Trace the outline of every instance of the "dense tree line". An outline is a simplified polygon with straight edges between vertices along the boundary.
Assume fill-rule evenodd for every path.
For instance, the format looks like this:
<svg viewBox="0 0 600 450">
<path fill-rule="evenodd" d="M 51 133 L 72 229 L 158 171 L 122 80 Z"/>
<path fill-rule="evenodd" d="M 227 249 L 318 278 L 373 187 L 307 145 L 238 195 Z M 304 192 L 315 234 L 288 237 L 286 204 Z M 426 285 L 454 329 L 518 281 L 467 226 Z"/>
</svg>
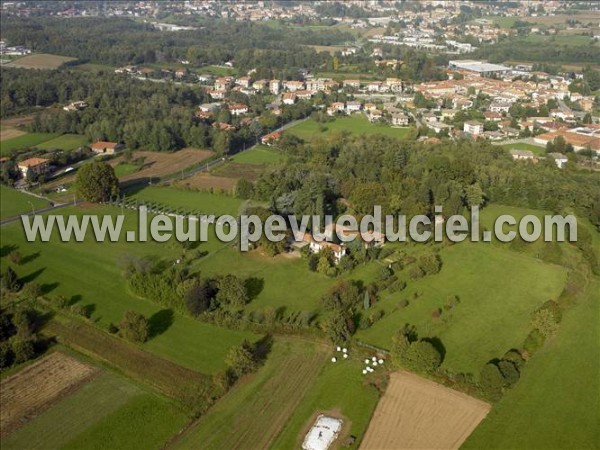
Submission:
<svg viewBox="0 0 600 450">
<path fill-rule="evenodd" d="M 261 65 L 268 67 L 287 68 L 316 67 L 326 59 L 328 54 L 319 54 L 304 45 L 332 45 L 352 40 L 352 34 L 333 29 L 311 30 L 287 27 L 274 27 L 258 23 L 221 20 L 205 20 L 195 24 L 197 29 L 184 32 L 168 32 L 156 30 L 152 25 L 125 18 L 75 18 L 67 20 L 54 18 L 33 18 L 23 19 L 11 17 L 2 19 L 3 38 L 12 43 L 25 45 L 35 51 L 53 53 L 76 57 L 81 61 L 112 65 L 167 63 L 188 59 L 192 65 L 221 64 L 234 58 L 237 62 L 236 66 L 246 71 Z"/>
<path fill-rule="evenodd" d="M 263 174 L 253 185 L 253 197 L 270 203 L 273 209 L 280 213 L 308 214 L 341 213 L 345 207 L 338 201 L 343 198 L 349 201 L 352 209 L 359 214 L 367 214 L 374 205 L 381 205 L 384 214 L 432 214 L 434 205 L 441 205 L 445 216 L 458 213 L 473 206 L 482 206 L 489 202 L 561 212 L 574 210 L 600 226 L 600 180 L 592 173 L 575 170 L 559 170 L 551 159 L 534 165 L 513 161 L 505 149 L 484 142 L 462 141 L 448 141 L 435 145 L 411 141 L 401 141 L 381 136 L 357 137 L 333 133 L 327 138 L 318 138 L 306 143 L 292 137 L 283 138 L 279 145 L 280 151 L 288 155 L 290 163 Z"/>
</svg>

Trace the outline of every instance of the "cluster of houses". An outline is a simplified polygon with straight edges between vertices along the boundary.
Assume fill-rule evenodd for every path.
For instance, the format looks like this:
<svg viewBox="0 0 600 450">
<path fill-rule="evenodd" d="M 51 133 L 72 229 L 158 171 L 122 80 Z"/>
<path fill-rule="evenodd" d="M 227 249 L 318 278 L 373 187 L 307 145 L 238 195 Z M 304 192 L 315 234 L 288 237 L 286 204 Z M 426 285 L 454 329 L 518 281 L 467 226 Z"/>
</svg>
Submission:
<svg viewBox="0 0 600 450">
<path fill-rule="evenodd" d="M 300 250 L 306 247 L 313 253 L 318 253 L 327 248 L 331 250 L 336 263 L 340 261 L 347 253 L 347 245 L 338 238 L 341 234 L 346 239 L 361 239 L 365 248 L 382 246 L 385 242 L 385 235 L 378 231 L 372 230 L 361 234 L 358 230 L 347 227 L 335 223 L 326 225 L 323 235 L 319 239 L 312 233 L 307 232 L 296 235 L 292 244 L 292 248 Z"/>
</svg>

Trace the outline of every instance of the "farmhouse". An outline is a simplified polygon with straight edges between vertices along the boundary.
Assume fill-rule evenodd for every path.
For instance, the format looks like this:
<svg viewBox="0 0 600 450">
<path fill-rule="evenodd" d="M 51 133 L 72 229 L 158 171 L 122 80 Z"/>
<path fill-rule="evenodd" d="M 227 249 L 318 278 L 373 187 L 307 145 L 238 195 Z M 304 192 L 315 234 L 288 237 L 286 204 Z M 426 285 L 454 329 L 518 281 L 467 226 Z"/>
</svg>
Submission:
<svg viewBox="0 0 600 450">
<path fill-rule="evenodd" d="M 23 176 L 25 178 L 29 174 L 39 175 L 47 173 L 49 170 L 49 160 L 44 158 L 38 158 L 34 157 L 25 160 L 18 163 L 18 168 Z"/>
<path fill-rule="evenodd" d="M 261 144 L 266 145 L 270 146 L 277 142 L 281 137 L 283 133 L 275 131 L 266 135 L 261 138 Z"/>
<path fill-rule="evenodd" d="M 114 142 L 102 141 L 98 141 L 91 144 L 90 147 L 93 152 L 97 154 L 106 154 L 111 155 L 115 153 L 121 149 L 122 145 Z"/>
<path fill-rule="evenodd" d="M 304 233 L 301 240 L 304 243 L 308 244 L 309 248 L 311 252 L 318 253 L 322 250 L 326 248 L 330 248 L 332 250 L 334 257 L 337 263 L 346 253 L 345 246 L 324 240 L 320 241 L 315 240 L 313 236 L 309 233 Z"/>
<path fill-rule="evenodd" d="M 343 80 L 343 87 L 348 87 L 356 89 L 359 89 L 360 87 L 360 80 L 353 79 Z"/>
<path fill-rule="evenodd" d="M 551 153 L 547 156 L 551 159 L 556 163 L 557 167 L 561 169 L 565 166 L 568 161 L 568 158 L 564 155 L 560 153 Z"/>
</svg>

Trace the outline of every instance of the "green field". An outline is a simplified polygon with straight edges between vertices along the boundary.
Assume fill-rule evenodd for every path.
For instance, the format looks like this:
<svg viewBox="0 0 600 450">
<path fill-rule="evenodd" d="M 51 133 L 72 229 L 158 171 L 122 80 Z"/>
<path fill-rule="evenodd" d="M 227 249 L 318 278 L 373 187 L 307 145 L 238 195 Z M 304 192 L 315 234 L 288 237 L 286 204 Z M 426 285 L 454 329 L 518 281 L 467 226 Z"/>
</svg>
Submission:
<svg viewBox="0 0 600 450">
<path fill-rule="evenodd" d="M 0 188 L 0 219 L 4 219 L 17 216 L 24 213 L 32 212 L 32 208 L 38 210 L 50 206 L 50 204 L 45 200 L 23 193 L 3 185 Z"/>
<path fill-rule="evenodd" d="M 158 256 L 167 260 L 173 260 L 181 255 L 181 246 L 175 243 L 160 244 L 152 241 L 147 242 L 126 243 L 123 232 L 121 242 L 111 243 L 96 243 L 89 234 L 84 242 L 60 242 L 56 233 L 50 242 L 26 243 L 21 222 L 5 225 L 0 229 L 2 245 L 15 245 L 26 259 L 31 259 L 25 265 L 15 267 L 17 275 L 40 284 L 45 292 L 52 296 L 60 294 L 77 299 L 83 305 L 89 305 L 93 310 L 92 320 L 104 327 L 120 321 L 125 311 L 133 309 L 150 318 L 164 309 L 149 301 L 138 298 L 130 293 L 121 271 L 119 262 L 125 255 Z M 251 333 L 232 331 L 199 322 L 191 318 L 174 313 L 172 322 L 164 331 L 145 343 L 143 347 L 165 358 L 192 369 L 205 373 L 211 373 L 225 368 L 224 357 L 231 347 L 240 343 L 245 338 L 256 339 Z M 95 207 L 87 210 L 70 208 L 61 211 L 65 214 L 115 214 L 119 209 L 108 207 Z M 134 230 L 137 216 L 134 212 L 125 211 L 126 218 L 123 230 Z M 224 244 L 212 241 L 202 245 L 202 249 L 212 252 Z M 2 258 L 2 269 L 8 262 Z M 234 270 L 230 265 L 228 272 Z"/>
<path fill-rule="evenodd" d="M 7 140 L 0 143 L 0 154 L 7 154 L 13 150 L 32 148 L 37 146 L 43 143 L 60 137 L 60 134 L 54 133 L 27 133 L 27 134 L 10 139 Z"/>
<path fill-rule="evenodd" d="M 352 448 L 357 448 L 365 432 L 379 398 L 379 394 L 376 388 L 366 383 L 361 371 L 364 365 L 359 361 L 353 360 L 343 361 L 334 364 L 328 363 L 317 379 L 310 391 L 305 395 L 287 424 L 285 430 L 278 438 L 272 448 L 285 449 L 300 448 L 303 437 L 316 413 L 326 411 L 332 411 L 341 415 L 346 424 L 350 423 L 349 434 L 357 438 Z"/>
<path fill-rule="evenodd" d="M 85 136 L 73 134 L 66 134 L 46 141 L 37 145 L 36 144 L 36 148 L 43 150 L 53 150 L 58 149 L 67 151 L 76 149 L 84 146 L 88 144 L 89 140 Z"/>
<path fill-rule="evenodd" d="M 278 163 L 284 160 L 285 156 L 275 150 L 263 145 L 259 145 L 254 148 L 247 151 L 243 152 L 238 155 L 234 155 L 232 159 L 237 163 L 261 165 Z"/>
<path fill-rule="evenodd" d="M 278 308 L 283 306 L 286 313 L 294 311 L 310 311 L 320 309 L 320 298 L 333 282 L 330 278 L 309 270 L 305 259 L 290 259 L 280 256 L 274 258 L 260 255 L 256 252 L 242 253 L 232 248 L 226 248 L 200 261 L 199 268 L 202 273 L 211 276 L 230 272 L 232 267 L 235 267 L 236 275 L 247 278 L 255 278 L 262 281 L 263 287 L 256 297 L 248 304 L 247 309 L 251 311 L 268 307 Z"/>
<path fill-rule="evenodd" d="M 336 118 L 333 122 L 319 123 L 311 119 L 305 121 L 287 130 L 286 133 L 293 134 L 305 140 L 309 140 L 317 136 L 325 136 L 335 131 L 346 132 L 357 135 L 371 135 L 380 134 L 401 139 L 406 138 L 410 128 L 395 128 L 385 125 L 372 124 L 362 115 L 354 115 L 349 117 Z M 325 127 L 323 132 L 321 127 Z"/>
<path fill-rule="evenodd" d="M 265 364 L 258 372 L 243 379 L 205 415 L 191 431 L 178 443 L 180 448 L 226 449 L 235 449 L 270 448 L 274 440 L 287 424 L 290 417 L 296 413 L 298 404 L 302 403 L 313 391 L 312 386 L 327 358 L 327 353 L 316 344 L 288 339 L 276 340 Z M 274 448 L 293 448 L 277 446 Z"/>
<path fill-rule="evenodd" d="M 505 144 L 501 146 L 509 150 L 519 150 L 530 151 L 534 153 L 534 155 L 544 156 L 546 153 L 545 147 L 531 144 L 523 143 L 516 143 L 512 144 Z"/>
<path fill-rule="evenodd" d="M 230 215 L 237 215 L 239 211 L 242 201 L 234 197 L 220 194 L 213 194 L 205 192 L 188 191 L 170 187 L 147 187 L 131 196 L 136 199 L 141 203 L 146 202 L 152 202 L 171 207 L 176 209 L 180 208 L 190 212 L 197 212 L 201 214 Z"/>
<path fill-rule="evenodd" d="M 120 163 L 115 166 L 114 165 L 114 170 L 117 177 L 121 177 L 135 172 L 139 170 L 139 166 L 132 164 L 124 163 Z"/>
<path fill-rule="evenodd" d="M 167 401 L 141 389 L 122 378 L 111 373 L 104 372 L 70 395 L 64 398 L 23 427 L 1 440 L 3 449 L 42 449 L 46 450 L 68 448 L 128 448 L 132 445 L 158 448 L 185 424 L 187 416 Z"/>
<path fill-rule="evenodd" d="M 399 293 L 385 296 L 378 304 L 378 308 L 386 311 L 386 316 L 370 328 L 357 333 L 358 339 L 383 348 L 390 348 L 392 335 L 406 323 L 415 325 L 421 337 L 438 337 L 447 351 L 442 366 L 453 371 L 476 374 L 487 361 L 500 356 L 513 347 L 519 349 L 530 330 L 531 313 L 545 301 L 559 296 L 567 273 L 562 267 L 546 264 L 529 256 L 492 244 L 463 242 L 443 249 L 441 255 L 443 266 L 439 274 L 414 281 L 409 280 L 407 289 Z M 442 319 L 434 320 L 430 314 L 436 308 L 442 308 L 447 298 L 452 295 L 459 296 L 460 303 L 452 312 L 442 312 Z M 395 307 L 402 298 L 410 301 L 409 305 L 402 310 Z M 419 292 L 419 297 L 415 299 L 414 292 Z"/>
<path fill-rule="evenodd" d="M 600 335 L 598 324 L 600 313 L 600 281 L 596 279 L 576 306 L 565 314 L 557 336 L 553 339 L 526 364 L 519 381 L 494 407 L 489 415 L 467 440 L 462 448 L 469 449 L 493 448 L 497 449 L 566 448 L 589 449 L 600 447 L 600 352 Z"/>
</svg>

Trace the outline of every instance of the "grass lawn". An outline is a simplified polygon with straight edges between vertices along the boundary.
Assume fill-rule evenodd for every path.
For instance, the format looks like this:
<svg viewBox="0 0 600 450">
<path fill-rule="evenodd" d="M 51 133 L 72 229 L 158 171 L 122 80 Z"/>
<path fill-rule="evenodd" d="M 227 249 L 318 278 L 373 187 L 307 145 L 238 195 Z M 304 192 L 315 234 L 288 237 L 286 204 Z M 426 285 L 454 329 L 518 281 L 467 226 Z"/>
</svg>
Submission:
<svg viewBox="0 0 600 450">
<path fill-rule="evenodd" d="M 174 433 L 184 422 L 185 416 L 166 401 L 146 392 L 115 374 L 105 372 L 84 385 L 72 394 L 65 397 L 32 421 L 3 439 L 2 446 L 6 449 L 59 449 L 69 445 L 74 440 L 78 440 L 79 436 L 84 436 L 96 426 L 104 422 L 124 408 L 128 409 L 141 401 L 151 401 L 158 410 L 150 410 L 149 423 L 140 427 L 135 433 L 139 439 L 149 434 L 147 444 L 158 447 L 170 433 Z M 111 430 L 113 443 L 123 449 L 123 443 L 127 438 L 125 428 Z M 169 414 L 169 418 L 160 428 L 158 432 L 152 429 L 157 425 L 157 414 L 166 410 Z"/>
<path fill-rule="evenodd" d="M 37 210 L 50 206 L 48 202 L 42 199 L 23 193 L 19 191 L 2 185 L 0 188 L 0 218 L 3 219 L 15 216 L 32 211 L 32 205 L 35 210 Z"/>
<path fill-rule="evenodd" d="M 67 151 L 76 149 L 84 146 L 88 144 L 89 140 L 85 136 L 73 134 L 65 134 L 58 137 L 44 142 L 36 146 L 36 148 L 44 150 L 53 150 L 58 149 Z"/>
<path fill-rule="evenodd" d="M 139 170 L 139 166 L 132 164 L 124 163 L 120 163 L 116 165 L 115 164 L 114 169 L 115 173 L 117 177 L 121 177 L 135 172 Z"/>
<path fill-rule="evenodd" d="M 311 119 L 305 121 L 287 130 L 286 133 L 290 133 L 308 141 L 316 136 L 325 136 L 336 131 L 345 131 L 357 135 L 369 135 L 380 134 L 401 139 L 405 138 L 408 134 L 409 128 L 395 128 L 385 125 L 378 125 L 370 123 L 362 114 L 358 114 L 348 117 L 336 118 L 333 122 L 319 123 Z M 320 131 L 321 127 L 325 127 L 324 131 Z"/>
<path fill-rule="evenodd" d="M 150 301 L 138 298 L 130 293 L 120 268 L 119 261 L 124 255 L 153 256 L 173 260 L 181 255 L 181 248 L 178 243 L 134 242 L 125 243 L 124 239 L 115 243 L 96 243 L 89 234 L 84 242 L 61 243 L 55 235 L 50 242 L 26 242 L 21 223 L 17 222 L 1 227 L 2 246 L 15 246 L 28 261 L 14 270 L 27 281 L 39 283 L 44 291 L 51 296 L 62 294 L 69 298 L 74 297 L 83 305 L 89 305 L 93 311 L 92 320 L 104 327 L 120 321 L 125 311 L 133 309 L 151 318 L 164 308 Z M 254 340 L 255 336 L 250 333 L 233 331 L 202 323 L 191 318 L 174 313 L 171 325 L 167 324 L 166 329 L 143 345 L 146 349 L 181 365 L 205 373 L 211 373 L 225 368 L 224 358 L 229 349 L 246 338 Z M 119 209 L 108 207 L 95 207 L 87 209 L 72 208 L 61 210 L 64 214 L 115 214 Z M 135 230 L 137 217 L 134 212 L 125 210 L 124 230 Z M 200 247 L 210 252 L 224 244 L 212 241 Z M 6 267 L 8 259 L 2 258 L 2 268 Z M 230 265 L 228 272 L 233 270 Z"/>
<path fill-rule="evenodd" d="M 204 416 L 178 444 L 178 448 L 233 449 L 271 448 L 274 440 L 287 424 L 290 417 L 296 414 L 297 408 L 312 391 L 314 382 L 325 363 L 327 353 L 315 344 L 298 340 L 282 339 L 274 342 L 273 347 L 264 366 L 255 373 L 243 379 Z M 292 446 L 279 446 L 273 448 L 292 448 Z"/>
<path fill-rule="evenodd" d="M 505 144 L 501 146 L 509 150 L 519 150 L 530 151 L 534 153 L 534 155 L 538 155 L 543 156 L 546 154 L 546 150 L 544 146 L 540 146 L 531 144 L 523 143 L 516 143 L 512 144 Z"/>
<path fill-rule="evenodd" d="M 575 307 L 565 313 L 557 335 L 525 365 L 520 380 L 514 388 L 508 391 L 464 444 L 463 449 L 495 448 L 499 449 L 562 448 L 592 449 L 600 447 L 600 352 L 600 335 L 598 325 L 600 314 L 600 282 L 597 278 L 589 287 L 587 292 Z"/>
<path fill-rule="evenodd" d="M 439 274 L 414 281 L 408 280 L 407 290 L 394 294 L 386 294 L 377 305 L 387 313 L 382 319 L 370 328 L 357 333 L 358 339 L 385 348 L 389 348 L 393 334 L 406 323 L 415 325 L 420 336 L 440 339 L 446 351 L 443 367 L 458 372 L 477 374 L 483 364 L 493 358 L 500 356 L 511 348 L 519 348 L 529 332 L 531 313 L 546 300 L 557 297 L 561 292 L 567 272 L 561 267 L 544 263 L 531 257 L 494 244 L 464 242 L 442 249 L 441 256 L 443 266 Z M 458 295 L 460 302 L 453 311 L 443 311 L 441 319 L 434 320 L 431 314 L 434 309 L 442 307 L 450 295 Z M 411 303 L 403 309 L 396 308 L 400 299 L 406 299 Z"/>
<path fill-rule="evenodd" d="M 284 160 L 285 156 L 279 152 L 270 148 L 267 146 L 260 145 L 253 148 L 238 155 L 234 155 L 232 159 L 237 163 L 261 165 L 268 164 L 275 164 Z"/>
<path fill-rule="evenodd" d="M 365 432 L 379 398 L 379 394 L 375 387 L 366 384 L 362 372 L 363 365 L 360 361 L 350 360 L 342 360 L 335 364 L 328 363 L 311 388 L 302 399 L 283 431 L 275 442 L 272 448 L 285 449 L 300 448 L 305 433 L 311 425 L 310 421 L 315 418 L 314 414 L 318 412 L 332 411 L 343 416 L 346 426 L 349 422 L 349 434 L 358 438 L 352 448 L 357 448 Z"/>
<path fill-rule="evenodd" d="M 27 133 L 27 134 L 11 139 L 9 139 L 0 143 L 0 154 L 4 155 L 16 149 L 16 150 L 36 147 L 40 144 L 58 138 L 61 134 L 53 133 Z"/>
<path fill-rule="evenodd" d="M 242 201 L 234 197 L 220 194 L 213 194 L 206 192 L 188 191 L 170 187 L 147 187 L 131 196 L 141 202 L 153 202 L 174 208 L 182 208 L 190 212 L 198 212 L 202 214 L 228 215 L 237 215 L 239 211 Z"/>
</svg>

